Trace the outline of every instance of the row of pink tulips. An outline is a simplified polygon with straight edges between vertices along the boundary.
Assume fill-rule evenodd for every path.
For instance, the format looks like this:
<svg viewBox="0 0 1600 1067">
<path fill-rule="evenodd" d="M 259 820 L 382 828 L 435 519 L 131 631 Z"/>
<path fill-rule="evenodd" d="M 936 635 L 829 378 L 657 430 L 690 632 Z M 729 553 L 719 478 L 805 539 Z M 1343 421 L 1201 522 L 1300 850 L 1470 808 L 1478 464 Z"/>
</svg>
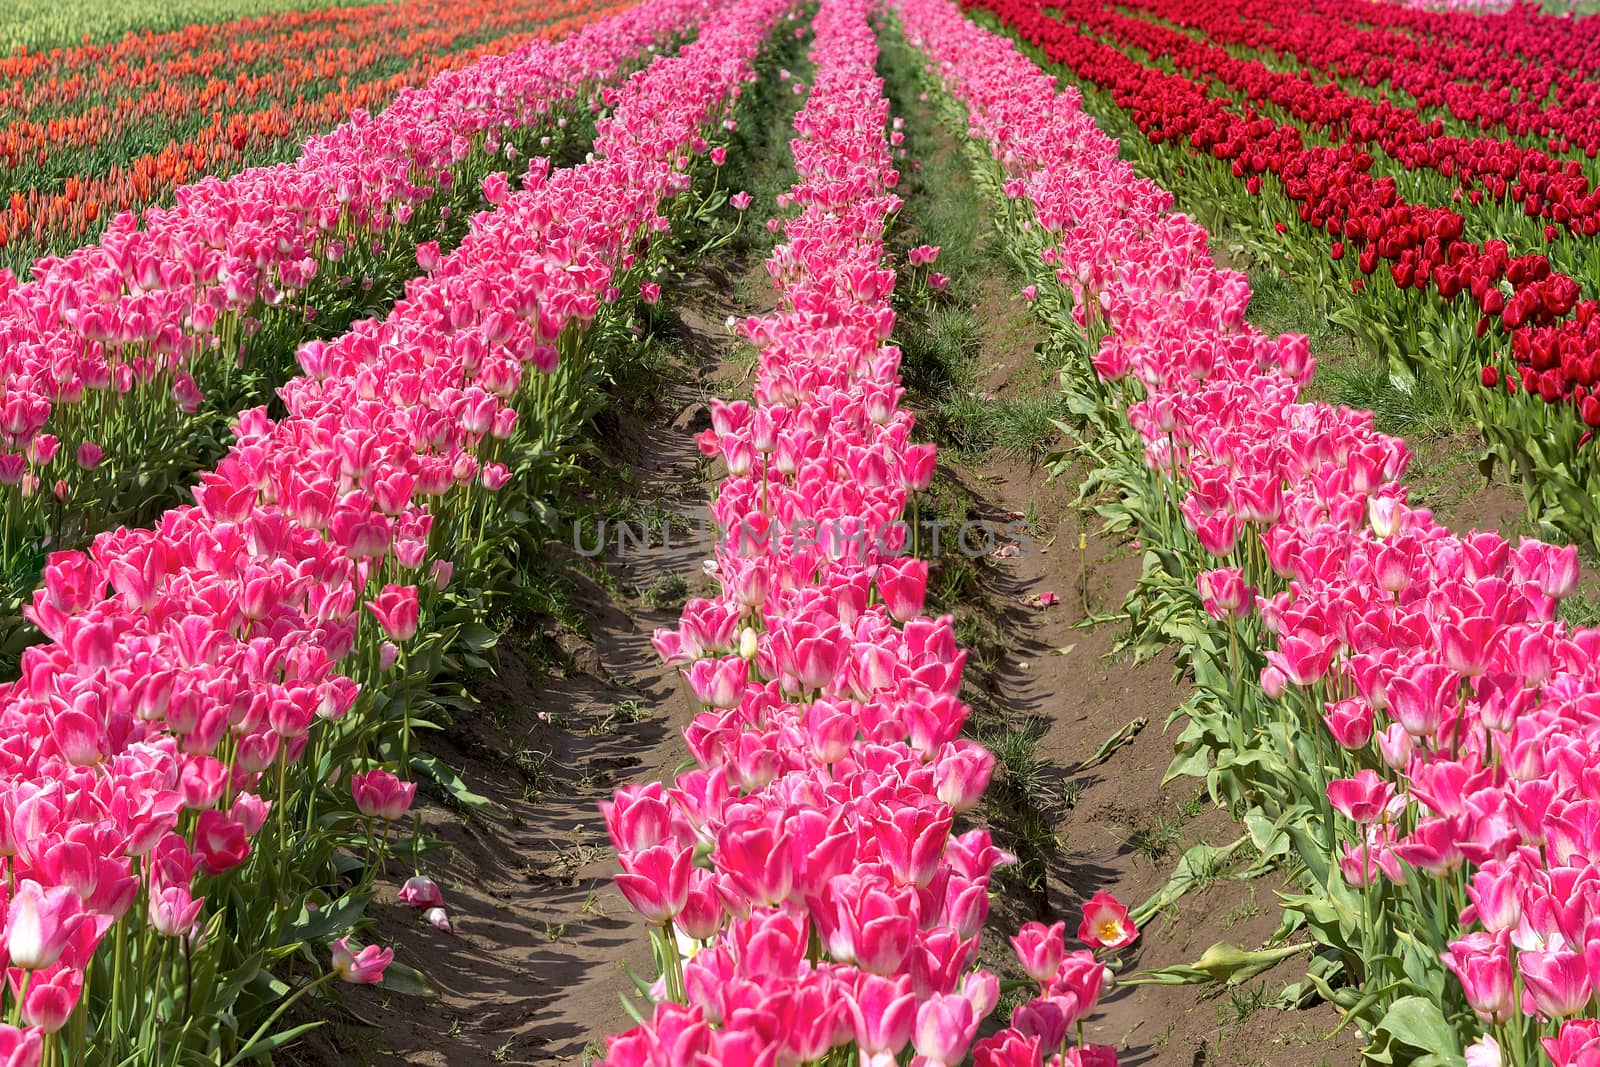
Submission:
<svg viewBox="0 0 1600 1067">
<path fill-rule="evenodd" d="M 282 389 L 288 415 L 274 422 L 260 409 L 241 414 L 237 446 L 195 491 L 197 505 L 171 510 L 154 529 L 101 534 L 89 553 L 56 553 L 28 612 L 50 641 L 25 652 L 21 680 L 0 690 L 0 847 L 6 863 L 9 1012 L 0 1039 L 25 1050 L 13 1063 L 122 1061 L 127 1052 L 164 1061 L 181 1053 L 231 1063 L 272 1048 L 270 1029 L 290 1003 L 332 980 L 380 981 L 388 954 L 335 942 L 333 967 L 300 984 L 253 1035 L 227 1032 L 221 1020 L 264 1011 L 277 994 L 261 968 L 292 969 L 360 915 L 395 824 L 412 804 L 411 701 L 441 645 L 437 626 L 453 568 L 482 565 L 497 495 L 519 490 L 515 475 L 552 449 L 588 401 L 596 337 L 625 332 L 625 313 L 665 256 L 664 235 L 712 138 L 727 127 L 758 48 L 788 0 L 752 0 L 729 9 L 703 8 L 716 19 L 681 56 L 658 60 L 615 94 L 613 114 L 599 123 L 593 161 L 562 171 L 534 158 L 518 193 L 497 173 L 483 182 L 495 209 L 479 215 L 459 248 L 413 285 L 389 317 L 298 353 L 305 374 Z M 330 875 L 364 852 L 368 861 L 355 887 L 331 900 Z M 438 891 L 414 880 L 401 902 L 437 908 Z"/>
<path fill-rule="evenodd" d="M 624 787 L 603 811 L 622 866 L 618 887 L 652 927 L 660 973 L 649 1021 L 608 1043 L 609 1067 L 708 1067 L 712 1064 L 911 1064 L 940 1067 L 972 1060 L 983 1067 L 1116 1064 L 1115 1051 L 1074 1040 L 1075 1023 L 1093 1010 L 1109 973 L 1096 951 L 1123 947 L 1137 934 L 1124 911 L 1107 897 L 1091 902 L 1078 934 L 1091 948 L 1068 953 L 1062 925 L 1029 924 L 1013 942 L 1036 996 L 1015 1009 L 1009 1029 L 977 1041 L 979 1027 L 1000 1001 L 1000 982 L 975 964 L 995 867 L 1009 860 L 982 829 L 956 832 L 956 819 L 978 803 L 995 765 L 991 753 L 959 735 L 969 710 L 957 697 L 965 654 L 956 647 L 951 619 L 922 616 L 928 563 L 901 555 L 906 504 L 932 478 L 934 447 L 910 443 L 914 418 L 899 406 L 898 350 L 891 343 L 895 273 L 884 262 L 884 232 L 898 206 L 869 0 L 822 0 L 815 24 L 815 78 L 792 144 L 799 181 L 780 201 L 799 208 L 767 265 L 780 296 L 778 311 L 740 325 L 760 356 L 753 401 L 718 402 L 701 446 L 728 464 L 713 509 L 727 535 L 716 551 L 717 598 L 689 602 L 679 628 L 656 633 L 658 651 L 682 670 L 699 711 L 684 732 L 695 766 L 672 782 Z"/>
<path fill-rule="evenodd" d="M 995 184 L 1017 203 L 1012 236 L 1037 255 L 1039 284 L 1030 290 L 1065 336 L 1081 337 L 1096 374 L 1079 380 L 1106 412 L 1137 431 L 1124 455 L 1144 536 L 1179 556 L 1220 637 L 1190 651 L 1220 714 L 1196 717 L 1183 739 L 1186 760 L 1232 799 L 1260 805 L 1296 840 L 1322 895 L 1303 904 L 1324 938 L 1339 943 L 1372 998 L 1346 1005 L 1405 1012 L 1410 1032 L 1481 1065 L 1549 1060 L 1562 1067 L 1600 1061 L 1600 959 L 1591 948 L 1600 932 L 1600 803 L 1592 770 L 1600 741 L 1592 695 L 1600 690 L 1600 631 L 1574 631 L 1556 619 L 1557 605 L 1578 583 L 1576 551 L 1484 532 L 1456 537 L 1406 501 L 1401 477 L 1411 456 L 1403 442 L 1374 432 L 1369 414 L 1299 400 L 1313 367 L 1302 336 L 1265 337 L 1245 323 L 1246 279 L 1213 264 L 1202 229 L 1171 212 L 1171 196 L 1135 175 L 1065 92 L 1006 41 L 966 23 L 946 0 L 901 0 L 908 27 L 940 61 L 939 73 L 996 159 Z M 1258 691 L 1234 682 L 1252 668 L 1261 671 Z M 1363 1018 L 1375 1035 L 1387 1032 L 1382 1015 Z"/>
<path fill-rule="evenodd" d="M 412 249 L 442 228 L 455 190 L 470 190 L 502 159 L 507 166 L 600 108 L 599 90 L 647 51 L 683 32 L 704 9 L 705 0 L 644 4 L 552 44 L 541 42 L 446 73 L 420 89 L 406 91 L 378 116 L 357 113 L 345 124 L 308 142 L 295 163 L 249 169 L 226 179 L 209 178 L 178 190 L 174 207 L 115 217 L 99 244 L 35 264 L 33 278 L 22 282 L 0 271 L 0 475 L 0 559 L 20 565 L 55 539 L 93 534 L 159 464 L 181 463 L 192 415 L 213 388 L 228 397 L 241 373 L 264 377 L 269 388 L 289 370 L 285 357 L 319 303 L 362 302 L 360 287 L 409 261 Z M 250 340 L 267 324 L 278 320 L 298 326 L 253 347 Z M 256 364 L 276 354 L 284 367 Z"/>
</svg>

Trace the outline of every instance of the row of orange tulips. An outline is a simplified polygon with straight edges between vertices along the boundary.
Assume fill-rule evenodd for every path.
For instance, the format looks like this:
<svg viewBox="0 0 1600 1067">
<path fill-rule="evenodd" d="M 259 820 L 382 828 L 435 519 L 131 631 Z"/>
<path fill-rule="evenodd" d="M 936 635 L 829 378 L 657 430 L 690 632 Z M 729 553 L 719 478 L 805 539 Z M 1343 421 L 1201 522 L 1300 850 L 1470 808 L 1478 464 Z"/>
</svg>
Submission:
<svg viewBox="0 0 1600 1067">
<path fill-rule="evenodd" d="M 359 110 L 378 110 L 402 91 L 489 54 L 506 53 L 532 40 L 560 38 L 614 5 L 595 0 L 516 0 L 488 7 L 470 0 L 415 0 L 400 5 L 342 11 L 343 20 L 315 31 L 267 35 L 250 47 L 237 42 L 182 51 L 150 66 L 159 77 L 132 76 L 132 58 L 93 64 L 57 83 L 72 86 L 65 107 L 16 109 L 11 105 L 45 95 L 32 78 L 16 78 L 9 93 L 0 92 L 0 113 L 17 113 L 0 131 L 0 200 L 0 262 L 20 272 L 42 254 L 60 254 L 93 237 L 113 214 L 159 202 L 185 182 L 280 158 L 303 139 Z"/>
</svg>

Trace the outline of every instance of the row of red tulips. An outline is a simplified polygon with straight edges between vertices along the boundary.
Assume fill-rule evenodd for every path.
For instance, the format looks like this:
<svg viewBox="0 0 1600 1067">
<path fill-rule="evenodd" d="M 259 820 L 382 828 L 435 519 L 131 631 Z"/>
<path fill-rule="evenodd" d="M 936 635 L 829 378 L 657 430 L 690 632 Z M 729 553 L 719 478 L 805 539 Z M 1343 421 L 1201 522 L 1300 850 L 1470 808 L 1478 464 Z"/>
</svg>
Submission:
<svg viewBox="0 0 1600 1067">
<path fill-rule="evenodd" d="M 815 77 L 792 143 L 799 180 L 781 202 L 799 207 L 767 265 L 780 295 L 778 311 L 739 325 L 760 356 L 753 400 L 716 403 L 701 448 L 728 464 L 713 511 L 726 536 L 714 555 L 719 595 L 687 604 L 680 627 L 655 635 L 662 656 L 682 669 L 699 710 L 684 732 L 695 766 L 671 782 L 625 787 L 603 811 L 623 868 L 618 887 L 652 926 L 661 974 L 648 1021 L 607 1043 L 610 1067 L 813 1064 L 944 1067 L 971 1060 L 981 1067 L 1114 1066 L 1115 1052 L 1073 1039 L 1073 1026 L 1096 1006 L 1108 972 L 1093 950 L 1066 951 L 1062 925 L 1029 924 L 1014 941 L 1034 996 L 1014 1009 L 1009 1029 L 974 1040 L 1001 995 L 999 979 L 975 966 L 995 866 L 1008 860 L 981 828 L 957 834 L 954 820 L 979 802 L 995 763 L 990 752 L 959 735 L 968 710 L 957 696 L 965 654 L 955 645 L 951 619 L 922 616 L 928 562 L 903 556 L 906 505 L 931 477 L 935 450 L 909 441 L 914 418 L 899 406 L 898 350 L 892 344 L 894 271 L 884 263 L 884 232 L 899 204 L 868 0 L 823 0 L 815 24 Z M 1078 934 L 1092 949 L 1112 951 L 1137 936 L 1124 911 L 1106 897 L 1089 904 Z"/>
<path fill-rule="evenodd" d="M 304 375 L 284 387 L 285 417 L 243 412 L 232 454 L 195 489 L 197 504 L 168 512 L 156 528 L 103 534 L 90 552 L 53 555 L 29 613 L 50 641 L 25 653 L 21 680 L 0 690 L 0 814 L 8 903 L 4 944 L 11 1020 L 29 1029 L 0 1031 L 14 1064 L 181 1060 L 236 1063 L 274 1049 L 304 1028 L 272 1032 L 289 1005 L 331 982 L 393 979 L 388 953 L 335 942 L 332 969 L 320 963 L 321 945 L 356 922 L 416 787 L 405 779 L 429 763 L 410 743 L 429 677 L 478 595 L 451 578 L 479 574 L 526 508 L 515 499 L 589 409 L 600 347 L 627 335 L 627 312 L 666 254 L 665 240 L 697 168 L 704 171 L 781 0 L 725 9 L 660 0 L 616 18 L 585 47 L 596 50 L 715 17 L 682 56 L 658 60 L 612 95 L 615 111 L 600 122 L 591 163 L 559 171 L 534 158 L 519 193 L 498 173 L 483 180 L 491 203 L 460 247 L 414 283 L 390 317 L 299 352 Z M 586 79 L 596 56 L 567 51 L 567 78 Z M 415 884 L 401 899 L 435 903 Z M 253 1034 L 237 1027 L 267 1015 Z"/>
<path fill-rule="evenodd" d="M 1371 0 L 1319 0 L 1319 8 L 1336 15 L 1344 26 L 1367 25 L 1413 38 L 1426 45 L 1461 45 L 1516 57 L 1529 67 L 1545 67 L 1570 72 L 1587 79 L 1600 75 L 1600 42 L 1596 41 L 1588 22 L 1533 4 L 1520 4 L 1503 17 L 1487 18 L 1464 17 L 1446 12 L 1432 12 Z"/>
<path fill-rule="evenodd" d="M 1207 699 L 1194 706 L 1174 769 L 1204 775 L 1215 794 L 1246 808 L 1252 834 L 1263 849 L 1296 848 L 1312 891 L 1289 901 L 1330 950 L 1311 976 L 1358 1019 L 1388 1062 L 1431 1053 L 1442 1063 L 1586 1065 L 1600 1055 L 1592 945 L 1600 924 L 1593 762 L 1600 738 L 1590 706 L 1600 686 L 1599 631 L 1574 631 L 1555 619 L 1557 603 L 1577 587 L 1576 551 L 1484 532 L 1458 538 L 1406 503 L 1400 478 L 1411 456 L 1403 442 L 1374 432 L 1370 415 L 1298 400 L 1313 370 L 1303 336 L 1263 337 L 1244 322 L 1249 285 L 1212 262 L 1203 230 L 1171 212 L 1171 196 L 1136 176 L 1081 112 L 1075 90 L 1054 93 L 1053 82 L 1010 45 L 924 0 L 907 19 L 927 40 L 950 91 L 971 109 L 971 131 L 995 152 L 994 185 L 1020 205 L 1008 218 L 1011 238 L 1036 259 L 1037 305 L 1084 358 L 1063 380 L 1093 405 L 1094 447 L 1124 485 L 1122 511 L 1156 549 L 1143 595 L 1163 597 L 1172 614 L 1211 620 L 1186 649 Z M 1333 990 L 1334 962 L 1360 991 Z"/>
<path fill-rule="evenodd" d="M 1139 154 L 1153 168 L 1192 194 L 1228 207 L 1218 215 L 1257 226 L 1251 238 L 1296 274 L 1315 307 L 1345 304 L 1337 320 L 1371 346 L 1427 377 L 1474 414 L 1483 432 L 1521 478 L 1531 509 L 1540 520 L 1576 540 L 1600 544 L 1600 463 L 1585 445 L 1600 420 L 1597 370 L 1583 342 L 1595 313 L 1576 280 L 1553 270 L 1543 255 L 1513 256 L 1504 241 L 1465 241 L 1466 218 L 1450 209 L 1409 204 L 1391 179 L 1371 175 L 1372 157 L 1351 145 L 1306 148 L 1298 128 L 1228 106 L 1192 80 L 1137 61 L 1083 31 L 1048 16 L 1029 0 L 981 0 L 1050 61 L 1062 63 L 1113 105 L 1100 116 L 1148 142 Z M 1331 256 L 1306 255 L 1305 240 L 1290 235 L 1290 218 L 1332 236 Z M 1092 2 L 1066 5 L 1069 19 L 1095 17 L 1101 6 Z M 1418 299 L 1431 289 L 1438 299 Z"/>
<path fill-rule="evenodd" d="M 1531 140 L 1538 137 L 1552 153 L 1581 152 L 1592 159 L 1600 149 L 1600 83 L 1556 63 L 1531 63 L 1499 46 L 1478 46 L 1423 39 L 1363 21 L 1372 3 L 1318 5 L 1314 10 L 1273 0 L 1249 0 L 1225 9 L 1208 3 L 1182 9 L 1165 2 L 1153 7 L 1139 0 L 1127 8 L 1154 14 L 1176 25 L 1203 32 L 1213 42 L 1249 48 L 1296 63 L 1299 67 L 1375 88 L 1389 86 L 1408 96 L 1419 110 L 1443 109 L 1467 125 Z"/>
<path fill-rule="evenodd" d="M 1230 21 L 1214 8 L 1164 0 L 1143 0 L 1139 10 L 1168 22 L 1182 17 L 1206 32 L 1200 40 L 1161 25 L 1101 9 L 1087 25 L 1125 47 L 1131 45 L 1163 59 L 1190 76 L 1220 82 L 1245 102 L 1259 106 L 1270 105 L 1334 142 L 1380 148 L 1420 185 L 1422 176 L 1434 178 L 1426 187 L 1456 201 L 1465 197 L 1474 205 L 1507 204 L 1511 210 L 1481 220 L 1498 228 L 1493 236 L 1509 239 L 1522 235 L 1524 246 L 1563 235 L 1591 237 L 1600 232 L 1600 197 L 1577 160 L 1567 160 L 1509 139 L 1447 136 L 1440 120 L 1425 121 L 1415 107 L 1347 92 L 1333 81 L 1273 70 L 1255 59 L 1234 54 L 1215 42 L 1228 40 L 1217 32 Z M 1600 128 L 1590 122 L 1585 127 L 1600 146 Z"/>
<path fill-rule="evenodd" d="M 1360 145 L 1370 139 L 1391 148 L 1409 166 L 1405 145 L 1448 154 L 1449 139 L 1429 137 L 1412 112 L 1342 95 L 1231 57 L 1223 50 L 1162 27 L 1116 14 L 1097 0 L 1058 6 L 1067 24 L 1056 30 L 1031 17 L 1051 57 L 1081 72 L 1094 68 L 1096 84 L 1107 87 L 1154 143 L 1179 143 L 1230 163 L 1236 178 L 1259 185 L 1264 174 L 1279 178 L 1289 199 L 1299 205 L 1300 220 L 1325 231 L 1337 242 L 1334 255 L 1352 255 L 1367 274 L 1386 261 L 1398 288 L 1435 289 L 1445 301 L 1469 293 L 1484 328 L 1497 317 L 1505 331 L 1557 321 L 1573 310 L 1582 291 L 1577 279 L 1554 272 L 1542 254 L 1513 257 L 1503 240 L 1474 244 L 1463 239 L 1468 220 L 1453 210 L 1407 203 L 1392 182 L 1372 177 L 1373 159 Z M 1333 148 L 1306 147 L 1301 129 L 1209 96 L 1205 79 L 1214 76 L 1252 96 L 1280 104 L 1330 130 L 1348 126 L 1348 136 Z M 1176 67 L 1202 73 L 1199 81 L 1179 73 L 1166 76 L 1097 41 L 1092 34 L 1171 60 Z M 1562 213 L 1579 227 L 1600 205 L 1579 171 L 1580 194 L 1577 201 L 1541 182 L 1541 189 L 1567 201 Z M 1462 158 L 1444 164 L 1466 182 L 1478 174 Z"/>
<path fill-rule="evenodd" d="M 208 392 L 235 397 L 242 379 L 269 389 L 290 372 L 293 341 L 318 331 L 311 310 L 364 296 L 374 277 L 415 270 L 414 249 L 441 233 L 453 209 L 473 203 L 479 181 L 499 160 L 512 161 L 587 123 L 600 84 L 682 29 L 695 6 L 686 0 L 674 7 L 652 4 L 639 15 L 596 23 L 556 43 L 533 43 L 505 57 L 488 57 L 405 94 L 376 117 L 362 113 L 307 144 L 295 164 L 257 168 L 180 189 L 175 207 L 117 217 L 100 243 L 36 265 L 33 279 L 19 284 L 0 273 L 0 369 L 8 383 L 0 404 L 0 494 L 7 500 L 0 523 L 0 549 L 12 582 L 25 582 L 48 545 L 75 545 L 152 488 L 153 476 L 194 449 L 193 435 L 211 420 L 194 418 Z"/>
</svg>

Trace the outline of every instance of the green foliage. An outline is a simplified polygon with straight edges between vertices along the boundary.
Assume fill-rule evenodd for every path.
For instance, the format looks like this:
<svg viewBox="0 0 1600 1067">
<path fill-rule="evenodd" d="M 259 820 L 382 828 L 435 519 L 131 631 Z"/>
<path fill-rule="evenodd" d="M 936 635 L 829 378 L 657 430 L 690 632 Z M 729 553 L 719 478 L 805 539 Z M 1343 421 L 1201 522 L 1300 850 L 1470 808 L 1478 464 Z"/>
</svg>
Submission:
<svg viewBox="0 0 1600 1067">
<path fill-rule="evenodd" d="M 129 32 L 174 30 L 195 23 L 209 23 L 279 12 L 384 4 L 394 0 L 83 0 L 65 5 L 57 0 L 8 0 L 0 27 L 0 50 L 9 53 L 21 47 L 34 51 L 116 39 Z"/>
<path fill-rule="evenodd" d="M 1375 427 L 1381 432 L 1397 436 L 1422 437 L 1444 434 L 1453 429 L 1451 406 L 1431 378 L 1414 379 L 1394 373 L 1386 361 L 1368 357 L 1347 360 L 1319 369 L 1314 389 L 1331 403 L 1374 412 Z"/>
</svg>

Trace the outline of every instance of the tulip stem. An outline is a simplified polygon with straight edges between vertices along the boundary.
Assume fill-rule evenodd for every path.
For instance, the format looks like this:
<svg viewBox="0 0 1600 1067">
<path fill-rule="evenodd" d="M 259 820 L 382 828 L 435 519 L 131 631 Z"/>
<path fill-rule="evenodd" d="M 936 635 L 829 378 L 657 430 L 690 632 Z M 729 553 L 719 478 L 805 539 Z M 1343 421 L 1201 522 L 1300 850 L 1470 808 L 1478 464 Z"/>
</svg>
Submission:
<svg viewBox="0 0 1600 1067">
<path fill-rule="evenodd" d="M 33 972 L 25 969 L 10 1014 L 10 1021 L 13 1026 L 22 1026 L 22 1006 L 27 994 Z"/>
<path fill-rule="evenodd" d="M 319 978 L 302 986 L 282 1002 L 278 1007 L 261 1025 L 246 1043 L 223 1067 L 233 1067 L 249 1056 L 254 1045 L 263 1038 L 280 1017 L 292 1006 L 310 992 L 326 984 L 336 976 L 337 972 L 331 970 Z"/>
</svg>

